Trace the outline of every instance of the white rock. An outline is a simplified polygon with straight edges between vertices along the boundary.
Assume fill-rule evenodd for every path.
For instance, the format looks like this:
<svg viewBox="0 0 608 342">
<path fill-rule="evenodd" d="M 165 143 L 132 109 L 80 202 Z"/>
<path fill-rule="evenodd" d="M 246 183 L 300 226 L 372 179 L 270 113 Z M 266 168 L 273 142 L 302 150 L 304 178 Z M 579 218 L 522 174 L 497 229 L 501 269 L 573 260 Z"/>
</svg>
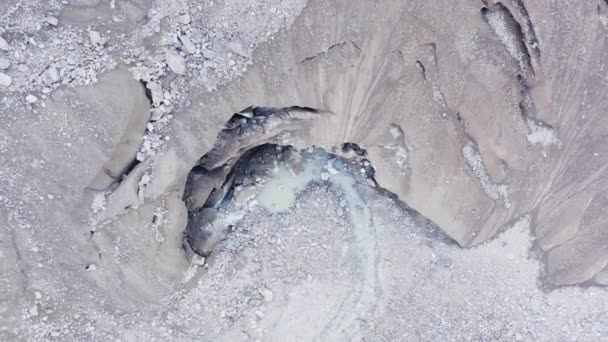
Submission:
<svg viewBox="0 0 608 342">
<path fill-rule="evenodd" d="M 272 291 L 268 289 L 265 288 L 260 291 L 263 297 L 266 302 L 270 302 L 272 301 L 274 296 Z"/>
<path fill-rule="evenodd" d="M 90 40 L 93 45 L 100 45 L 101 41 L 101 36 L 99 32 L 92 30 L 88 32 L 90 33 L 89 34 Z"/>
<path fill-rule="evenodd" d="M 40 292 L 36 291 L 34 294 L 36 299 L 38 300 L 42 299 L 42 294 Z"/>
<path fill-rule="evenodd" d="M 162 87 L 160 83 L 156 82 L 151 82 L 147 83 L 146 87 L 150 90 L 152 98 L 153 106 L 156 107 L 160 106 L 164 98 Z"/>
<path fill-rule="evenodd" d="M 192 259 L 192 263 L 195 265 L 200 266 L 204 266 L 205 264 L 205 257 L 200 256 L 198 255 L 194 255 Z"/>
<path fill-rule="evenodd" d="M 163 106 L 161 106 L 157 108 L 153 108 L 151 112 L 151 118 L 149 118 L 153 121 L 157 121 L 161 119 L 164 116 L 165 112 Z"/>
<path fill-rule="evenodd" d="M 4 70 L 10 67 L 11 64 L 9 60 L 5 58 L 0 57 L 0 70 Z"/>
<path fill-rule="evenodd" d="M 185 25 L 190 24 L 191 20 L 190 16 L 187 14 L 185 14 L 180 16 L 180 22 Z"/>
<path fill-rule="evenodd" d="M 402 133 L 400 129 L 399 128 L 395 126 L 391 126 L 389 130 L 389 131 L 393 138 L 396 138 L 394 139 L 401 137 Z"/>
<path fill-rule="evenodd" d="M 188 36 L 184 35 L 180 35 L 180 40 L 185 50 L 186 51 L 191 54 L 195 54 L 196 52 L 196 47 L 194 43 L 190 40 Z"/>
<path fill-rule="evenodd" d="M 51 68 L 47 69 L 43 75 L 43 80 L 47 85 L 51 85 L 55 83 L 60 81 L 60 75 L 58 70 L 54 67 L 49 67 Z"/>
<path fill-rule="evenodd" d="M 326 168 L 329 173 L 335 175 L 340 173 L 340 171 L 336 169 L 333 165 L 334 159 L 330 160 L 326 163 Z"/>
<path fill-rule="evenodd" d="M 52 16 L 49 16 L 44 19 L 46 22 L 53 26 L 57 26 L 58 24 L 58 19 Z"/>
<path fill-rule="evenodd" d="M 146 174 L 144 174 L 141 178 L 138 184 L 140 186 L 144 186 L 150 183 L 151 179 L 150 175 Z"/>
<path fill-rule="evenodd" d="M 28 308 L 28 313 L 31 317 L 35 317 L 38 316 L 38 309 L 37 305 L 34 305 L 34 306 L 29 309 Z"/>
<path fill-rule="evenodd" d="M 203 56 L 208 59 L 214 59 L 217 55 L 218 54 L 214 51 L 209 49 L 204 49 L 202 52 Z"/>
<path fill-rule="evenodd" d="M 7 41 L 2 37 L 0 37 L 0 50 L 6 51 L 10 50 L 10 47 Z"/>
<path fill-rule="evenodd" d="M 37 102 L 38 98 L 35 96 L 31 94 L 30 94 L 25 97 L 27 98 L 25 98 L 28 103 L 33 103 Z"/>
<path fill-rule="evenodd" d="M 20 64 L 17 66 L 17 70 L 27 76 L 29 76 L 30 72 L 30 68 L 26 65 L 24 64 Z"/>
<path fill-rule="evenodd" d="M 336 213 L 338 217 L 342 217 L 344 214 L 344 210 L 342 208 L 338 208 L 336 212 Z"/>
<path fill-rule="evenodd" d="M 252 54 L 248 50 L 244 49 L 242 44 L 237 42 L 230 42 L 229 44 L 228 42 L 228 47 L 234 52 L 238 55 L 242 56 L 243 57 L 248 57 Z"/>
<path fill-rule="evenodd" d="M 7 87 L 11 85 L 12 83 L 12 78 L 8 75 L 4 73 L 0 72 L 0 85 Z"/>
<path fill-rule="evenodd" d="M 166 61 L 169 67 L 174 73 L 182 75 L 186 73 L 186 63 L 185 59 L 181 56 L 173 52 L 169 51 L 167 51 L 166 56 Z"/>
</svg>

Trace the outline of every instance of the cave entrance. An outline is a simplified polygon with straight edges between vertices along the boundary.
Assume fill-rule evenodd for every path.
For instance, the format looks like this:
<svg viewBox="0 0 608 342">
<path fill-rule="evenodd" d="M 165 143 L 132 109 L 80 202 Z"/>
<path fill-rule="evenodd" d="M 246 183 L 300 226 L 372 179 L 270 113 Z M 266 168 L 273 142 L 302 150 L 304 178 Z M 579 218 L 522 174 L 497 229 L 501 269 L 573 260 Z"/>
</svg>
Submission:
<svg viewBox="0 0 608 342">
<path fill-rule="evenodd" d="M 225 218 L 228 207 L 233 210 L 236 206 L 244 210 L 250 205 L 259 205 L 270 212 L 285 210 L 293 206 L 297 195 L 310 183 L 324 183 L 334 187 L 336 191 L 347 193 L 352 190 L 354 184 L 371 186 L 396 201 L 414 216 L 419 218 L 433 237 L 449 241 L 436 225 L 398 200 L 397 196 L 379 186 L 375 179 L 375 169 L 367 158 L 367 151 L 356 143 L 346 142 L 329 151 L 313 146 L 304 148 L 282 143 L 286 141 L 285 136 L 303 127 L 299 124 L 310 120 L 310 116 L 320 115 L 321 111 L 304 107 L 273 108 L 269 107 L 250 107 L 232 116 L 218 136 L 214 147 L 199 159 L 188 175 L 183 197 L 188 211 L 188 223 L 184 233 L 184 247 L 186 251 L 205 257 L 211 254 L 216 243 L 226 237 L 232 228 L 229 220 L 218 220 L 218 215 Z M 353 193 L 349 198 L 355 198 Z"/>
<path fill-rule="evenodd" d="M 231 227 L 226 217 L 226 212 L 235 208 L 246 210 L 256 205 L 272 213 L 282 212 L 294 206 L 299 193 L 312 183 L 324 183 L 345 194 L 345 198 L 354 198 L 354 183 L 377 186 L 374 177 L 375 169 L 363 156 L 359 148 L 348 143 L 341 146 L 340 153 L 353 156 L 348 159 L 315 147 L 299 150 L 291 146 L 284 146 L 273 144 L 265 144 L 253 147 L 241 155 L 233 165 L 209 170 L 197 166 L 192 169 L 185 188 L 184 200 L 188 208 L 188 223 L 184 235 L 186 248 L 201 256 L 208 256 L 213 250 L 216 243 L 224 238 L 230 233 Z M 232 215 L 236 220 L 239 215 Z M 225 219 L 218 220 L 219 215 Z"/>
</svg>

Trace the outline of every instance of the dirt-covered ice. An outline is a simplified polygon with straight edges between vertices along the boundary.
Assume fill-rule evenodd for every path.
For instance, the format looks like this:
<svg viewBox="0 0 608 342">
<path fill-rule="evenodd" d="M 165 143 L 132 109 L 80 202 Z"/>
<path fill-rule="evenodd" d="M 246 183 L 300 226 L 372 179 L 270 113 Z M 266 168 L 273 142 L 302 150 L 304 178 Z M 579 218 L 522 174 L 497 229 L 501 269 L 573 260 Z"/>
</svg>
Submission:
<svg viewBox="0 0 608 342">
<path fill-rule="evenodd" d="M 602 289 L 564 288 L 548 292 L 540 288 L 541 263 L 533 251 L 529 218 L 523 217 L 490 242 L 464 251 L 432 226 L 416 220 L 417 215 L 369 183 L 361 173 L 352 175 L 341 162 L 334 161 L 329 172 L 326 158 L 317 156 L 306 161 L 300 172 L 294 172 L 282 164 L 271 170 L 272 178 L 259 181 L 258 192 L 250 193 L 247 201 L 239 203 L 233 199 L 221 212 L 215 225 L 224 233 L 211 256 L 192 265 L 184 280 L 184 288 L 157 307 L 146 308 L 131 314 L 107 313 L 101 316 L 80 315 L 81 321 L 66 322 L 67 338 L 116 339 L 128 341 L 258 340 L 263 341 L 321 340 L 326 341 L 449 341 L 477 340 L 484 341 L 608 341 L 608 293 Z M 269 192 L 283 195 L 267 197 Z"/>
<path fill-rule="evenodd" d="M 608 3 L 604 1 L 455 1 L 333 0 L 0 0 L 0 341 L 91 340 L 361 340 L 569 340 L 607 340 L 608 234 L 608 141 L 606 137 L 608 97 Z M 295 169 L 286 153 L 269 166 L 248 156 L 269 144 L 310 151 L 306 163 Z"/>
</svg>

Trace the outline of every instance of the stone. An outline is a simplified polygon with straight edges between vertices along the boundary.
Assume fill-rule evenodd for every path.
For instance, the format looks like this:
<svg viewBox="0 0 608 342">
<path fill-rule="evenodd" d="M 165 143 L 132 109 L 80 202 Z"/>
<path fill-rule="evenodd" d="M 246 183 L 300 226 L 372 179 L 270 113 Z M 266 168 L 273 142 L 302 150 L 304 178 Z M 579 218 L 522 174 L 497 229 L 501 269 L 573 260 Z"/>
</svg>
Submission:
<svg viewBox="0 0 608 342">
<path fill-rule="evenodd" d="M 11 50 L 10 49 L 10 47 L 8 43 L 4 38 L 0 36 L 0 50 L 7 51 Z"/>
<path fill-rule="evenodd" d="M 185 25 L 187 25 L 191 23 L 191 18 L 189 14 L 185 14 L 180 16 L 180 22 Z"/>
<path fill-rule="evenodd" d="M 0 58 L 0 70 L 5 70 L 9 68 L 10 67 L 11 63 L 8 59 L 1 57 Z"/>
<path fill-rule="evenodd" d="M 89 32 L 89 36 L 90 40 L 93 45 L 97 46 L 101 44 L 102 40 L 100 33 L 96 31 L 92 30 L 90 31 Z"/>
<path fill-rule="evenodd" d="M 39 306 L 35 305 L 28 309 L 28 314 L 31 316 L 29 317 L 34 317 L 38 316 L 38 307 Z"/>
<path fill-rule="evenodd" d="M 195 265 L 200 266 L 204 266 L 205 264 L 205 257 L 198 255 L 195 254 L 192 258 L 192 263 Z"/>
<path fill-rule="evenodd" d="M 196 46 L 190 39 L 187 35 L 181 35 L 180 38 L 180 40 L 184 48 L 184 50 L 191 54 L 195 54 L 196 52 Z"/>
<path fill-rule="evenodd" d="M 146 84 L 146 88 L 150 90 L 154 107 L 156 107 L 160 106 L 164 98 L 162 87 L 160 83 L 156 82 L 150 82 Z"/>
<path fill-rule="evenodd" d="M 58 20 L 57 18 L 52 16 L 49 16 L 45 18 L 44 21 L 53 26 L 57 26 L 58 24 Z"/>
<path fill-rule="evenodd" d="M 28 103 L 33 103 L 37 102 L 38 98 L 35 96 L 31 94 L 30 94 L 25 97 L 27 98 L 25 98 Z"/>
<path fill-rule="evenodd" d="M 186 63 L 185 58 L 172 51 L 167 51 L 166 56 L 166 60 L 167 64 L 169 67 L 174 73 L 182 75 L 186 73 Z"/>
<path fill-rule="evenodd" d="M 29 67 L 25 64 L 20 64 L 17 66 L 17 70 L 23 74 L 27 76 L 29 76 L 29 75 L 31 71 Z"/>
<path fill-rule="evenodd" d="M 228 48 L 234 52 L 238 55 L 243 56 L 241 57 L 249 58 L 251 54 L 251 52 L 245 49 L 244 49 L 242 44 L 238 42 L 232 42 L 228 43 Z"/>
<path fill-rule="evenodd" d="M 141 178 L 139 182 L 138 181 L 138 186 L 142 187 L 150 183 L 151 179 L 151 176 L 147 174 L 144 174 Z"/>
<path fill-rule="evenodd" d="M 269 289 L 265 288 L 261 290 L 260 289 L 260 294 L 261 293 L 263 297 L 265 302 L 270 302 L 272 301 L 274 297 L 273 292 Z"/>
<path fill-rule="evenodd" d="M 50 85 L 51 85 L 60 81 L 60 74 L 57 68 L 53 67 L 49 67 L 44 73 L 42 79 L 45 84 Z"/>
<path fill-rule="evenodd" d="M 12 83 L 12 78 L 8 75 L 4 73 L 0 72 L 0 85 L 7 87 L 11 85 Z"/>
<path fill-rule="evenodd" d="M 237 191 L 235 191 L 234 196 L 236 202 L 240 204 L 244 204 L 251 199 L 254 198 L 258 190 L 255 185 L 250 185 L 252 186 L 246 186 L 242 188 Z"/>
<path fill-rule="evenodd" d="M 208 49 L 204 49 L 202 52 L 203 56 L 208 59 L 212 59 L 216 58 L 217 54 L 215 51 Z"/>
</svg>

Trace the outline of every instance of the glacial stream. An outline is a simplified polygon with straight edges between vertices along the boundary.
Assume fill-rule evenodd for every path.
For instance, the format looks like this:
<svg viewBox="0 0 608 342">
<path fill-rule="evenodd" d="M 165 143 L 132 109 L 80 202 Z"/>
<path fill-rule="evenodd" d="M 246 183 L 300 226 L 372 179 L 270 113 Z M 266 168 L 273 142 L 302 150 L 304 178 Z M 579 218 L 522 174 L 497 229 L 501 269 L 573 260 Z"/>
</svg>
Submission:
<svg viewBox="0 0 608 342">
<path fill-rule="evenodd" d="M 352 167 L 326 153 L 316 153 L 306 156 L 300 172 L 296 173 L 284 165 L 277 165 L 272 171 L 273 175 L 263 186 L 257 197 L 257 203 L 272 213 L 278 213 L 288 210 L 294 206 L 299 193 L 303 191 L 313 182 L 328 182 L 335 192 L 342 198 L 340 205 L 348 213 L 355 239 L 349 252 L 348 258 L 358 279 L 356 284 L 341 305 L 351 310 L 340 310 L 336 316 L 326 325 L 320 333 L 320 337 L 324 339 L 330 339 L 338 338 L 338 334 L 356 330 L 351 328 L 357 318 L 365 315 L 374 305 L 376 296 L 374 292 L 378 285 L 378 276 L 377 263 L 378 257 L 375 233 L 371 211 L 357 190 L 357 186 L 369 186 L 362 175 L 366 171 L 362 168 L 360 174 L 355 174 Z"/>
</svg>

